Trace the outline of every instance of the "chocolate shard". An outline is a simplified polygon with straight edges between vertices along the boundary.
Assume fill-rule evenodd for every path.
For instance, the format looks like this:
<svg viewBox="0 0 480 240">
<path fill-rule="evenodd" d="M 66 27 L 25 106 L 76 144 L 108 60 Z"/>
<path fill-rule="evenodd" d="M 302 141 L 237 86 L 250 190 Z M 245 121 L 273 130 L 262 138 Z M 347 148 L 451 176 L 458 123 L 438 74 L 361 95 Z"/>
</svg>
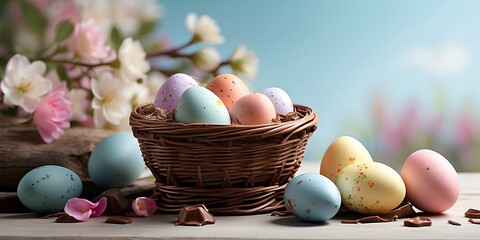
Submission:
<svg viewBox="0 0 480 240">
<path fill-rule="evenodd" d="M 411 204 L 407 203 L 404 204 L 386 213 L 377 215 L 379 216 L 379 217 L 387 219 L 392 218 L 395 216 L 396 216 L 399 218 L 401 218 L 414 217 L 416 213 Z"/>
<path fill-rule="evenodd" d="M 448 223 L 453 225 L 460 226 L 462 225 L 458 222 L 451 220 L 449 220 Z"/>
<path fill-rule="evenodd" d="M 418 227 L 431 226 L 432 224 L 432 222 L 429 218 L 421 216 L 416 216 L 418 217 L 410 218 L 404 221 L 404 225 L 410 227 Z"/>
<path fill-rule="evenodd" d="M 184 206 L 180 212 L 178 216 L 178 220 L 176 224 L 174 225 L 202 226 L 208 224 L 214 224 L 215 222 L 214 216 L 210 214 L 207 209 L 203 204 L 198 204 L 196 205 Z"/>
<path fill-rule="evenodd" d="M 474 219 L 470 218 L 469 221 L 470 222 L 474 224 L 480 224 L 480 220 L 476 219 Z"/>
<path fill-rule="evenodd" d="M 65 213 L 60 215 L 59 215 L 55 221 L 57 223 L 75 223 L 82 222 L 69 215 Z"/>
<path fill-rule="evenodd" d="M 465 213 L 465 217 L 470 218 L 480 218 L 480 210 L 475 209 L 471 208 L 472 209 L 468 209 Z"/>
<path fill-rule="evenodd" d="M 395 221 L 399 218 L 398 217 L 397 215 L 392 216 L 394 217 L 388 218 L 382 218 L 378 216 L 371 216 L 358 219 L 357 220 L 358 222 L 363 223 L 370 223 L 387 222 Z"/>
<path fill-rule="evenodd" d="M 341 223 L 344 224 L 358 224 L 358 220 L 342 220 Z"/>
<path fill-rule="evenodd" d="M 98 202 L 102 197 L 106 197 L 107 201 L 107 205 L 106 209 L 104 213 L 106 215 L 122 214 L 127 211 L 130 210 L 131 206 L 130 202 L 128 201 L 118 188 L 113 188 L 105 191 L 98 196 L 93 199 L 92 198 L 92 202 Z"/>
<path fill-rule="evenodd" d="M 111 216 L 113 217 L 108 217 L 105 221 L 105 223 L 116 224 L 129 224 L 133 222 L 134 221 L 130 218 L 125 216 Z"/>
<path fill-rule="evenodd" d="M 288 211 L 273 211 L 271 214 L 271 216 L 288 216 L 292 215 L 292 213 Z"/>
</svg>

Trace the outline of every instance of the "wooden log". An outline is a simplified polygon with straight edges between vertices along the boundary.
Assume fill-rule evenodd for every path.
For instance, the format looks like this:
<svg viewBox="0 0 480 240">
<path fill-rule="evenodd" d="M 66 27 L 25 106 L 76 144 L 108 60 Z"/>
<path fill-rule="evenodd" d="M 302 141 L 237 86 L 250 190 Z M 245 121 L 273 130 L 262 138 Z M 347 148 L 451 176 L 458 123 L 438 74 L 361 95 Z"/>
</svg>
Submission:
<svg viewBox="0 0 480 240">
<path fill-rule="evenodd" d="M 100 141 L 114 132 L 108 130 L 79 127 L 74 127 L 66 130 L 64 135 L 59 139 L 47 144 L 41 138 L 36 127 L 32 124 L 24 123 L 26 119 L 10 118 L 0 116 L 0 190 L 7 191 L 16 191 L 16 187 L 23 176 L 29 171 L 37 167 L 50 164 L 63 166 L 68 168 L 75 172 L 84 180 L 88 180 L 88 160 L 94 148 Z"/>
</svg>

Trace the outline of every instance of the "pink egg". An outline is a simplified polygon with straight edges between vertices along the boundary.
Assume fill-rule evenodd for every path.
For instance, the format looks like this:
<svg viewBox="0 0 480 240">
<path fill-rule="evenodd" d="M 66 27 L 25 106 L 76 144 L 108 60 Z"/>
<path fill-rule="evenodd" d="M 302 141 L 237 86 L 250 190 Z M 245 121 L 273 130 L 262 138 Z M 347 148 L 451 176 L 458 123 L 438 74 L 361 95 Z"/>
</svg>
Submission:
<svg viewBox="0 0 480 240">
<path fill-rule="evenodd" d="M 276 112 L 274 107 L 272 103 L 267 96 L 260 93 L 251 93 L 241 98 L 233 103 L 229 110 L 230 115 L 233 123 L 241 125 L 248 125 L 265 124 L 272 123 L 276 118 Z"/>
<path fill-rule="evenodd" d="M 460 189 L 460 185 L 457 172 L 447 159 L 437 152 L 427 149 L 423 149 L 415 152 L 409 156 L 402 167 L 401 176 L 404 181 L 407 191 L 406 195 L 408 200 L 417 208 L 426 212 L 439 213 L 447 210 L 454 205 L 458 198 Z"/>
<path fill-rule="evenodd" d="M 168 78 L 168 80 L 161 86 L 156 95 L 154 103 L 154 107 L 158 108 L 162 108 L 166 110 L 166 111 L 170 111 L 175 110 L 179 99 L 185 90 L 193 86 L 197 86 L 198 84 L 196 80 L 190 76 L 186 74 L 182 73 L 177 73 Z"/>
</svg>

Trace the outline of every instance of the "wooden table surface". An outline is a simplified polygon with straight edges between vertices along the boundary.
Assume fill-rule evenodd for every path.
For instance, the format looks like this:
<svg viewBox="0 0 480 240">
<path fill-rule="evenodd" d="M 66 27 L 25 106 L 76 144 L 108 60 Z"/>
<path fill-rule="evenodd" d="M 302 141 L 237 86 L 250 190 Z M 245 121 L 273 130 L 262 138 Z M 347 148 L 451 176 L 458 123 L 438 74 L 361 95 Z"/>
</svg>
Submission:
<svg viewBox="0 0 480 240">
<path fill-rule="evenodd" d="M 106 217 L 91 218 L 86 222 L 71 224 L 54 223 L 54 218 L 44 219 L 33 213 L 11 214 L 0 214 L 0 239 L 157 239 L 370 239 L 480 239 L 480 225 L 469 223 L 468 219 L 464 217 L 464 212 L 470 208 L 480 209 L 480 173 L 460 173 L 461 190 L 459 199 L 451 209 L 442 214 L 429 216 L 433 223 L 431 227 L 413 228 L 403 226 L 403 219 L 387 223 L 349 224 L 340 224 L 341 219 L 332 219 L 323 224 L 315 224 L 301 221 L 292 216 L 284 217 L 276 217 L 266 214 L 247 216 L 216 216 L 216 224 L 199 227 L 183 226 L 174 226 L 176 215 L 157 215 L 147 218 L 135 218 L 133 224 L 123 225 L 115 225 L 102 223 Z M 319 163 L 311 163 L 305 162 L 299 172 L 316 172 L 319 167 Z M 461 227 L 449 224 L 447 220 L 452 220 L 462 223 Z"/>
</svg>

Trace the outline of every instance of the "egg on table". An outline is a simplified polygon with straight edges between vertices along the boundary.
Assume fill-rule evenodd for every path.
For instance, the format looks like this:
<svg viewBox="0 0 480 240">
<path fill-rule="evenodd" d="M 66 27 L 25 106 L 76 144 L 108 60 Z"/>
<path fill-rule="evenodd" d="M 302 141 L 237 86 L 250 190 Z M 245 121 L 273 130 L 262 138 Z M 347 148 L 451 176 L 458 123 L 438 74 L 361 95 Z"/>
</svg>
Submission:
<svg viewBox="0 0 480 240">
<path fill-rule="evenodd" d="M 365 163 L 351 164 L 342 169 L 339 174 L 336 184 L 341 194 L 343 203 L 349 208 L 357 212 L 365 214 L 378 214 L 385 213 L 395 208 L 402 202 L 405 197 L 406 191 L 405 185 L 399 174 L 393 169 L 383 163 L 375 162 L 363 162 Z"/>
<path fill-rule="evenodd" d="M 145 168 L 145 165 L 138 141 L 131 132 L 120 132 L 111 135 L 100 142 L 94 149 L 90 157 L 88 164 L 88 171 L 91 178 L 94 183 L 99 186 L 105 188 L 124 187 L 129 185 L 136 181 Z"/>
<path fill-rule="evenodd" d="M 65 167 L 54 165 L 46 165 L 34 169 L 27 173 L 21 180 L 17 188 L 17 193 L 20 200 L 26 207 L 36 212 L 52 212 L 61 211 L 69 199 L 80 196 L 83 188 L 81 179 L 76 173 Z"/>
<path fill-rule="evenodd" d="M 218 96 L 222 101 L 225 105 L 229 110 L 233 103 L 244 96 L 249 94 L 250 92 L 246 85 L 241 79 L 236 76 L 232 74 L 220 74 L 207 84 L 206 87 L 208 89 Z"/>
<path fill-rule="evenodd" d="M 339 191 L 333 182 L 327 178 L 317 173 L 306 173 L 295 177 L 288 183 L 285 189 L 284 199 L 286 207 L 288 210 L 303 220 L 308 221 L 318 222 L 327 220 L 333 217 L 339 210 L 341 203 L 341 199 Z"/>
<path fill-rule="evenodd" d="M 168 78 L 165 83 L 161 86 L 156 95 L 154 103 L 154 108 L 161 108 L 167 111 L 171 111 L 175 109 L 177 105 L 179 99 L 185 90 L 193 86 L 198 86 L 198 82 L 190 76 L 186 74 L 182 73 L 177 73 Z"/>
<path fill-rule="evenodd" d="M 259 93 L 251 93 L 241 98 L 235 102 L 231 107 L 229 111 L 233 123 L 240 125 L 247 125 L 266 124 L 274 122 L 276 118 L 276 112 L 274 107 L 272 103 L 266 95 Z"/>
<path fill-rule="evenodd" d="M 412 153 L 406 160 L 401 171 L 401 176 L 405 182 L 407 194 L 407 199 L 417 208 L 426 212 L 439 213 L 447 210 L 455 204 L 458 198 L 460 189 L 460 185 L 457 172 L 448 160 L 440 154 L 432 150 L 424 149 Z"/>
<path fill-rule="evenodd" d="M 183 93 L 178 102 L 175 113 L 175 121 L 187 124 L 194 123 L 203 123 L 215 125 L 229 125 L 231 124 L 229 112 L 219 97 L 206 88 L 199 86 L 195 86 L 188 89 Z"/>
<path fill-rule="evenodd" d="M 270 99 L 274 106 L 277 113 L 279 114 L 286 115 L 289 113 L 294 111 L 293 106 L 293 104 L 288 94 L 283 90 L 279 88 L 275 87 L 271 87 L 260 91 L 258 92 L 265 95 Z"/>
<path fill-rule="evenodd" d="M 320 169 L 320 173 L 328 178 L 334 182 L 336 182 L 338 174 L 343 168 L 350 164 L 355 163 L 374 162 L 371 156 L 367 150 L 359 141 L 352 137 L 348 136 L 343 136 L 336 139 L 327 149 L 322 159 Z"/>
</svg>

